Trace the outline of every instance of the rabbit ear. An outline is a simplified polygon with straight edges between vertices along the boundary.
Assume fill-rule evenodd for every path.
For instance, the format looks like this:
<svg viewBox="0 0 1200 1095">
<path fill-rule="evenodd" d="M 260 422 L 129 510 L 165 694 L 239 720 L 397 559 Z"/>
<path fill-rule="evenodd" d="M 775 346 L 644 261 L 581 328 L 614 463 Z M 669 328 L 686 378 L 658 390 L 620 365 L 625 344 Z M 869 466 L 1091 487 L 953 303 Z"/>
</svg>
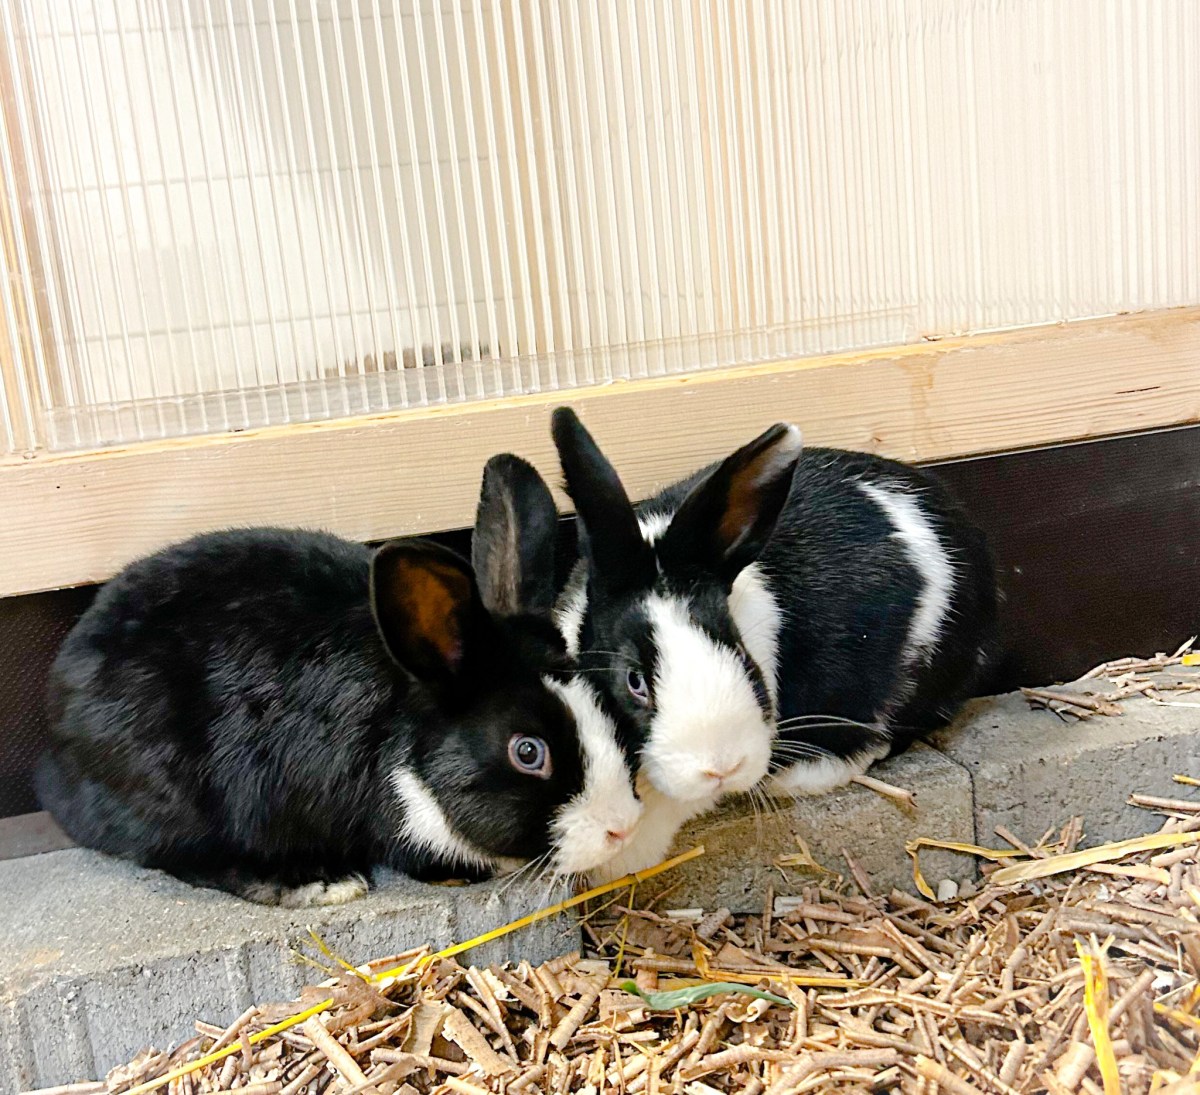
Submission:
<svg viewBox="0 0 1200 1095">
<path fill-rule="evenodd" d="M 431 541 L 411 540 L 386 543 L 372 556 L 370 591 L 372 610 L 385 646 L 395 661 L 419 679 L 442 684 L 459 675 L 471 650 L 481 647 L 490 622 L 478 593 L 470 565 L 455 553 Z"/>
<path fill-rule="evenodd" d="M 554 572 L 557 513 L 549 488 L 531 464 L 509 453 L 492 457 L 485 466 L 472 541 L 472 564 L 485 608 L 499 616 L 529 614 L 549 617 L 554 604 Z"/>
<path fill-rule="evenodd" d="M 560 407 L 552 415 L 552 432 L 562 468 L 567 492 L 575 504 L 580 525 L 580 551 L 589 564 L 589 579 L 606 592 L 620 592 L 652 583 L 656 570 L 653 551 L 642 536 L 634 509 L 614 468 L 601 451 L 571 408 Z"/>
<path fill-rule="evenodd" d="M 743 568 L 755 561 L 770 537 L 787 498 L 802 445 L 800 430 L 790 424 L 776 424 L 728 457 L 688 493 L 656 546 L 664 571 L 699 570 L 731 581 Z"/>
</svg>

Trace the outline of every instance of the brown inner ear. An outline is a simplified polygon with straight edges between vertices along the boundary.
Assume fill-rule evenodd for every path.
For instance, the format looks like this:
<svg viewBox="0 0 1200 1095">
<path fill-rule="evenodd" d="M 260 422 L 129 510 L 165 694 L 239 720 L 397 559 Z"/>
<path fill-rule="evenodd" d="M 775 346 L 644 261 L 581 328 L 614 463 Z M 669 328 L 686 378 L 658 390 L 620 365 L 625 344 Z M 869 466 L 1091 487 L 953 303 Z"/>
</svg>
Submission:
<svg viewBox="0 0 1200 1095">
<path fill-rule="evenodd" d="M 756 456 L 731 477 L 726 499 L 726 505 L 717 530 L 726 551 L 738 543 L 757 520 L 761 506 L 761 482 L 776 454 L 773 445 Z"/>
<path fill-rule="evenodd" d="M 400 609 L 412 622 L 412 632 L 433 645 L 442 660 L 449 666 L 457 665 L 463 653 L 461 612 L 462 606 L 470 601 L 471 591 L 469 578 L 460 570 L 427 559 L 415 567 L 406 560 L 398 568 L 396 591 Z"/>
</svg>

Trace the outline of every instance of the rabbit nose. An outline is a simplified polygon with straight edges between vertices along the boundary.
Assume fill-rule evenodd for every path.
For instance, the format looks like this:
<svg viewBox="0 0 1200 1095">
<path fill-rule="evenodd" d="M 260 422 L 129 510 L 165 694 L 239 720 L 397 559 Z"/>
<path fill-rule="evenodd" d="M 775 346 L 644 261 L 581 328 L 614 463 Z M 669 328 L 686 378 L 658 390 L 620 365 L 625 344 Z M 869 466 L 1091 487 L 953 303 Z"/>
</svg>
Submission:
<svg viewBox="0 0 1200 1095">
<path fill-rule="evenodd" d="M 737 773 L 744 766 L 744 758 L 722 769 L 712 768 L 703 769 L 702 774 L 705 776 L 715 780 L 719 783 L 724 781 Z"/>
<path fill-rule="evenodd" d="M 610 843 L 621 843 L 628 839 L 631 830 L 626 828 L 624 829 L 611 829 L 607 831 L 606 836 Z"/>
</svg>

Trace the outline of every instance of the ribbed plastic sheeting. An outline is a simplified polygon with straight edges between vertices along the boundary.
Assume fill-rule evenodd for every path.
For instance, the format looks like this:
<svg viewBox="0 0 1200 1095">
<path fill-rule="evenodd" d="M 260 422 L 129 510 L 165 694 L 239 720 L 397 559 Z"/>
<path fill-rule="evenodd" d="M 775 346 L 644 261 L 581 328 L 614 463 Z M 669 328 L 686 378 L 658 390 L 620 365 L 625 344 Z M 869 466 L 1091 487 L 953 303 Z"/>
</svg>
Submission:
<svg viewBox="0 0 1200 1095">
<path fill-rule="evenodd" d="M 759 0 L 752 2 L 489 0 L 10 0 L 0 6 L 0 237 L 11 274 L 0 289 L 5 345 L 0 449 L 64 448 L 209 432 L 565 387 L 1200 301 L 1200 6 L 1193 0 Z"/>
</svg>

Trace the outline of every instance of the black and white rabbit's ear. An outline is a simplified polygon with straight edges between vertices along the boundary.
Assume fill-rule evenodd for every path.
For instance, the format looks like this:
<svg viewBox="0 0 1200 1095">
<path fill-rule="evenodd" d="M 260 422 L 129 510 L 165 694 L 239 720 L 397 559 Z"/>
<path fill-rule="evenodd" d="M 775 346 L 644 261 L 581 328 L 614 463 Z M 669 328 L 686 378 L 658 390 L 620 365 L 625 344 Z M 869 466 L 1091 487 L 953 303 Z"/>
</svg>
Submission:
<svg viewBox="0 0 1200 1095">
<path fill-rule="evenodd" d="M 552 434 L 559 456 L 567 492 L 575 505 L 580 526 L 580 551 L 589 564 L 590 580 L 608 591 L 637 587 L 653 581 L 655 566 L 653 551 L 642 536 L 634 509 L 616 472 L 572 409 L 560 406 L 552 416 Z"/>
<path fill-rule="evenodd" d="M 403 540 L 386 543 L 376 551 L 371 561 L 370 592 L 372 611 L 386 648 L 396 662 L 419 679 L 433 683 L 445 683 L 459 676 L 471 650 L 485 647 L 489 618 L 481 600 L 469 562 L 440 544 L 422 540 Z"/>
<path fill-rule="evenodd" d="M 771 535 L 788 496 L 802 444 L 799 428 L 780 422 L 728 457 L 688 493 L 656 546 L 664 570 L 700 570 L 730 581 L 744 568 L 756 560 Z"/>
<path fill-rule="evenodd" d="M 485 466 L 472 541 L 472 564 L 484 606 L 498 616 L 532 615 L 549 616 L 554 604 L 554 572 L 557 512 L 551 492 L 535 468 L 515 455 L 503 454 L 492 457 Z"/>
</svg>

